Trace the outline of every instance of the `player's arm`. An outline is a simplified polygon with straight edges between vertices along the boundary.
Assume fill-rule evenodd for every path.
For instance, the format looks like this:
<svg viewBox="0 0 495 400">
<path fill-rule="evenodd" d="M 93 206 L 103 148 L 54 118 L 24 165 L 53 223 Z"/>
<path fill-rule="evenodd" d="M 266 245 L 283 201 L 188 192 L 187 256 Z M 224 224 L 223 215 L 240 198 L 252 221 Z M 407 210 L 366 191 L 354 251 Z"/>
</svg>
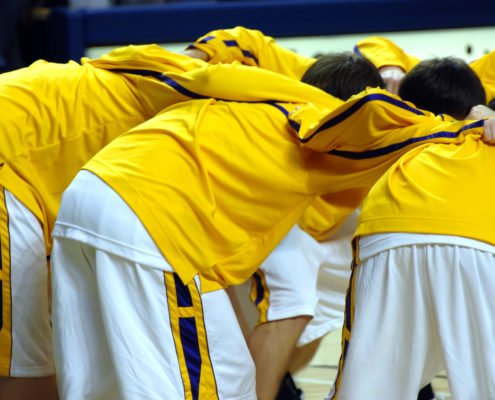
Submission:
<svg viewBox="0 0 495 400">
<path fill-rule="evenodd" d="M 487 104 L 495 100 L 495 51 L 493 51 L 470 63 L 471 68 L 473 69 L 480 79 L 485 90 L 486 94 Z"/>
<path fill-rule="evenodd" d="M 359 41 L 354 48 L 354 52 L 362 55 L 370 60 L 378 69 L 385 82 L 387 90 L 392 93 L 397 94 L 399 89 L 400 83 L 405 74 L 411 70 L 420 60 L 413 56 L 408 54 L 393 42 L 386 38 L 376 36 L 372 36 Z"/>
<path fill-rule="evenodd" d="M 354 52 L 362 55 L 371 61 L 379 69 L 386 66 L 393 66 L 400 67 L 403 71 L 408 72 L 417 64 L 420 62 L 420 59 L 409 54 L 392 41 L 386 38 L 377 36 L 371 36 L 359 41 L 354 48 Z"/>
<path fill-rule="evenodd" d="M 478 105 L 473 107 L 470 111 L 470 112 L 466 117 L 467 120 L 476 120 L 495 117 L 495 110 L 492 109 L 484 105 Z"/>
<path fill-rule="evenodd" d="M 232 63 L 236 61 L 248 66 L 255 66 L 266 69 L 286 75 L 296 79 L 300 79 L 308 68 L 317 60 L 303 56 L 296 53 L 277 44 L 273 37 L 263 35 L 262 31 L 249 29 L 242 27 L 236 27 L 231 29 L 214 30 L 201 37 L 185 51 L 185 54 L 196 56 L 213 64 L 222 63 Z M 197 52 L 191 52 L 191 50 L 197 50 Z"/>
<path fill-rule="evenodd" d="M 403 102 L 400 98 L 380 89 L 370 89 L 349 100 L 333 110 L 316 107 L 310 104 L 302 106 L 292 112 L 290 116 L 291 125 L 302 144 L 314 150 L 356 160 L 386 156 L 393 157 L 421 144 L 430 143 L 462 143 L 467 134 L 476 134 L 482 136 L 485 141 L 492 141 L 490 135 L 483 131 L 484 121 L 446 121 L 440 116 L 415 108 L 411 103 Z"/>
<path fill-rule="evenodd" d="M 266 101 L 286 103 L 309 103 L 319 104 L 323 107 L 334 108 L 344 102 L 313 86 L 274 72 L 260 68 L 254 68 L 238 64 L 217 64 L 213 65 L 204 63 L 204 67 L 181 73 L 167 73 L 163 75 L 164 83 L 169 83 L 175 89 L 195 98 L 213 97 L 217 99 L 241 101 Z M 284 107 L 279 107 L 282 112 L 287 113 Z"/>
</svg>

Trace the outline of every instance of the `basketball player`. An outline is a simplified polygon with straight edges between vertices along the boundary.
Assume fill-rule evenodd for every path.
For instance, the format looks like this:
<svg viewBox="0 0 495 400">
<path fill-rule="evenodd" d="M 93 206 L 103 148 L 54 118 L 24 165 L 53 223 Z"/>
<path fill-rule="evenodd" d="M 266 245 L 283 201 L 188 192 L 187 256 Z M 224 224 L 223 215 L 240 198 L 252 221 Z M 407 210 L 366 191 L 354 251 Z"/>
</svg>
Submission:
<svg viewBox="0 0 495 400">
<path fill-rule="evenodd" d="M 116 139 L 87 164 L 65 193 L 54 232 L 53 276 L 55 359 L 62 398 L 108 398 L 129 399 L 137 396 L 156 398 L 204 398 L 255 399 L 254 366 L 223 288 L 246 281 L 317 196 L 355 189 L 364 191 L 409 147 L 432 141 L 444 143 L 463 143 L 467 134 L 481 141 L 483 123 L 445 122 L 404 102 L 380 89 L 369 89 L 345 102 L 294 80 L 294 92 L 311 97 L 311 103 L 251 103 L 195 100 L 170 107 L 156 117 Z M 265 90 L 277 76 L 261 69 L 250 68 L 253 74 L 270 75 L 264 82 Z M 346 80 L 333 75 L 337 84 L 345 84 Z M 360 76 L 346 73 L 345 68 L 340 72 L 347 78 Z"/>
<path fill-rule="evenodd" d="M 54 386 L 47 277 L 48 273 L 47 258 L 52 250 L 50 234 L 59 205 L 61 194 L 83 164 L 95 153 L 120 134 L 149 118 L 169 105 L 192 98 L 190 88 L 195 90 L 194 96 L 228 95 L 228 89 L 240 100 L 260 100 L 242 97 L 244 92 L 243 84 L 256 85 L 238 80 L 226 87 L 223 73 L 220 82 L 215 83 L 215 74 L 224 67 L 210 65 L 184 55 L 171 53 L 155 45 L 122 47 L 96 60 L 83 59 L 82 64 L 72 62 L 61 64 L 38 61 L 29 67 L 0 75 L 0 109 L 2 113 L 2 124 L 0 130 L 2 136 L 0 180 L 1 265 L 0 372 L 0 397 L 21 398 L 42 398 L 46 387 L 46 398 L 54 398 L 57 394 Z M 184 84 L 178 91 L 175 85 L 182 80 Z M 285 86 L 276 90 L 280 93 L 287 93 Z M 235 71 L 237 66 L 225 66 L 230 71 Z M 202 79 L 209 70 L 208 79 Z"/>
<path fill-rule="evenodd" d="M 274 250 L 256 273 L 253 280 L 252 299 L 259 309 L 259 322 L 247 340 L 257 368 L 258 396 L 263 399 L 273 399 L 278 391 L 279 399 L 288 399 L 294 392 L 294 398 L 300 398 L 300 391 L 296 388 L 288 375 L 281 381 L 287 369 L 296 370 L 308 362 L 318 347 L 318 343 L 325 334 L 342 326 L 344 297 L 350 272 L 349 268 L 351 255 L 350 246 L 346 241 L 352 237 L 354 216 L 345 223 L 346 228 L 338 231 L 338 227 L 355 207 L 338 209 L 339 200 L 327 198 L 323 201 L 319 198 L 307 211 L 278 247 Z M 190 48 L 199 51 L 196 56 L 213 63 L 238 61 L 244 64 L 274 70 L 299 78 L 301 68 L 305 68 L 310 59 L 300 56 L 293 56 L 287 62 L 272 37 L 265 37 L 261 32 L 240 27 L 232 29 L 212 31 L 196 41 Z M 373 54 L 375 63 L 381 56 L 383 64 L 403 58 L 409 69 L 420 61 L 407 55 L 390 41 L 390 47 L 397 52 L 393 54 Z M 468 105 L 467 110 L 473 105 L 483 103 L 483 99 L 469 97 L 463 102 Z M 432 398 L 431 388 L 426 388 L 418 398 Z M 375 49 L 386 46 L 377 42 Z"/>
<path fill-rule="evenodd" d="M 389 398 L 414 399 L 418 389 L 428 382 L 441 370 L 446 369 L 452 398 L 477 399 L 493 397 L 495 382 L 494 366 L 489 349 L 494 347 L 492 317 L 495 313 L 495 307 L 490 298 L 495 284 L 491 272 L 495 264 L 495 240 L 491 228 L 495 216 L 491 210 L 489 170 L 494 167 L 495 147 L 468 140 L 459 146 L 431 145 L 416 149 L 406 154 L 376 183 L 363 203 L 355 239 L 354 266 L 343 334 L 343 355 L 336 384 L 329 398 L 347 399 L 384 397 Z M 431 107 L 441 109 L 445 114 L 462 116 L 466 100 L 484 97 L 484 89 L 472 69 L 459 60 L 449 58 L 422 61 L 404 79 L 400 88 L 410 100 L 422 108 Z M 495 113 L 481 104 L 473 108 L 466 118 L 493 118 Z M 381 324 L 372 323 L 378 317 Z"/>
</svg>

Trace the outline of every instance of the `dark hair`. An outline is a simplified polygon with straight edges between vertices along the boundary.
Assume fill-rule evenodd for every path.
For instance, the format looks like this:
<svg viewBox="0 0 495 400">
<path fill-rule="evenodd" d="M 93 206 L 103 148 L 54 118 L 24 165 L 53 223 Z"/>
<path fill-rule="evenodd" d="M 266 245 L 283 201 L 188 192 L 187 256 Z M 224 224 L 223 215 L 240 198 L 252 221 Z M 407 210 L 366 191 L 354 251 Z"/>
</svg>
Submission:
<svg viewBox="0 0 495 400">
<path fill-rule="evenodd" d="M 320 56 L 314 64 L 306 71 L 301 80 L 303 82 L 317 87 L 338 98 L 345 100 L 369 87 L 385 87 L 384 83 L 376 67 L 368 60 L 362 56 L 349 52 L 343 52 L 341 53 L 334 53 Z"/>
<path fill-rule="evenodd" d="M 488 103 L 488 107 L 495 111 L 495 98 L 493 99 Z"/>
<path fill-rule="evenodd" d="M 466 62 L 461 59 L 453 57 L 445 58 L 435 58 L 422 61 L 411 70 L 402 80 L 399 91 L 399 95 L 403 100 L 410 101 L 420 108 L 437 114 L 444 113 L 460 120 L 465 119 L 474 105 L 485 104 L 486 100 L 485 92 L 479 78 Z"/>
</svg>

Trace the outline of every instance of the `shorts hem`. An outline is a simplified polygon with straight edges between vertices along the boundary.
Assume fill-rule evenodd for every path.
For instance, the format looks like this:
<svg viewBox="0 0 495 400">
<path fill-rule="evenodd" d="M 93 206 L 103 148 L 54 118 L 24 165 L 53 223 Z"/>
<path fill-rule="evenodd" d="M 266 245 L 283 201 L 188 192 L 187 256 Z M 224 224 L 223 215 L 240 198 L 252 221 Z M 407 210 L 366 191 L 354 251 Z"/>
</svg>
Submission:
<svg viewBox="0 0 495 400">
<path fill-rule="evenodd" d="M 313 318 L 315 314 L 314 308 L 305 308 L 303 309 L 299 308 L 297 309 L 293 309 L 289 310 L 285 309 L 278 312 L 268 312 L 267 318 L 267 322 L 271 322 L 280 320 L 284 319 L 293 318 L 301 316 L 308 316 Z"/>
<path fill-rule="evenodd" d="M 22 367 L 11 368 L 9 377 L 18 378 L 27 378 L 46 377 L 50 376 L 55 375 L 55 369 L 51 366 L 49 367 L 22 368 Z"/>
<path fill-rule="evenodd" d="M 333 331 L 337 329 L 341 329 L 344 322 L 342 318 L 341 320 L 336 320 L 332 321 L 317 329 L 309 329 L 309 333 L 305 333 L 305 331 L 302 333 L 295 347 L 301 347 L 306 345 L 314 341 L 323 337 Z"/>
</svg>

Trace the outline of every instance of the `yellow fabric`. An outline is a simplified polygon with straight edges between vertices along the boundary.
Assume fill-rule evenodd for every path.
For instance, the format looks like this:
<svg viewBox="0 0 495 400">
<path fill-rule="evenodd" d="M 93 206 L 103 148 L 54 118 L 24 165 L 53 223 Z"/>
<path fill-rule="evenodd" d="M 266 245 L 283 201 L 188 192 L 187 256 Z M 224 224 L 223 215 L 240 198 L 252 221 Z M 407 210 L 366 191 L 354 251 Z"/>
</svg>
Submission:
<svg viewBox="0 0 495 400">
<path fill-rule="evenodd" d="M 184 387 L 185 400 L 192 400 L 196 397 L 193 393 L 197 393 L 197 398 L 214 400 L 218 399 L 216 382 L 211 362 L 206 333 L 201 297 L 194 281 L 185 286 L 175 278 L 173 273 L 165 272 L 164 274 L 170 322 L 181 376 Z M 183 332 L 181 325 L 181 319 L 186 321 L 193 319 L 196 330 L 196 337 L 191 337 L 193 332 Z M 199 376 L 190 377 L 191 370 L 187 367 L 191 367 L 193 372 L 199 372 Z M 182 304 L 184 297 L 191 300 L 191 304 Z M 189 335 L 188 340 L 195 344 L 184 342 L 184 337 Z"/>
<path fill-rule="evenodd" d="M 61 195 L 77 172 L 91 156 L 120 134 L 148 119 L 167 106 L 193 98 L 217 95 L 232 99 L 255 101 L 269 99 L 306 101 L 311 98 L 323 97 L 318 90 L 307 85 L 291 87 L 291 79 L 267 71 L 252 78 L 248 77 L 253 69 L 241 65 L 215 66 L 182 55 L 169 52 L 155 45 L 127 46 L 116 50 L 96 60 L 83 59 L 83 65 L 73 62 L 58 64 L 39 61 L 29 67 L 0 75 L 0 113 L 1 117 L 0 138 L 2 145 L 0 149 L 0 185 L 8 189 L 35 214 L 43 225 L 49 254 L 51 243 L 50 234 L 59 205 Z M 260 97 L 252 97 L 246 89 L 252 87 Z M 272 82 L 271 91 L 264 88 L 266 80 Z M 242 80 L 238 78 L 238 70 L 245 71 Z M 115 73 L 110 71 L 130 71 L 133 73 Z M 185 92 L 182 85 L 188 86 Z"/>
<path fill-rule="evenodd" d="M 316 60 L 316 59 L 300 55 L 292 51 L 278 45 L 272 37 L 266 36 L 261 32 L 257 30 L 252 30 L 240 26 L 230 29 L 214 30 L 199 38 L 192 46 L 201 50 L 207 53 L 209 57 L 209 62 L 213 64 L 220 63 L 231 63 L 236 61 L 246 65 L 258 67 L 280 73 L 287 76 L 300 80 L 306 71 Z"/>
<path fill-rule="evenodd" d="M 203 61 L 180 54 L 170 52 L 163 48 L 155 44 L 150 44 L 146 45 L 131 45 L 115 49 L 97 59 L 91 59 L 84 57 L 80 60 L 83 65 L 90 64 L 98 68 L 110 70 L 115 69 L 150 70 L 158 72 L 179 71 L 191 70 L 204 65 Z"/>
<path fill-rule="evenodd" d="M 263 270 L 259 269 L 252 275 L 252 281 L 250 295 L 250 299 L 252 303 L 256 305 L 258 312 L 258 318 L 257 325 L 260 324 L 268 322 L 268 311 L 270 304 L 270 291 L 268 286 L 266 282 L 266 278 Z"/>
<path fill-rule="evenodd" d="M 278 45 L 272 37 L 265 36 L 262 32 L 241 27 L 237 27 L 232 29 L 216 30 L 208 33 L 196 41 L 192 47 L 205 51 L 210 58 L 209 62 L 214 64 L 219 63 L 232 63 L 239 62 L 246 65 L 258 67 L 280 73 L 293 78 L 300 80 L 308 68 L 317 60 L 302 56 Z M 298 222 L 299 226 L 318 240 L 323 240 L 329 237 L 339 224 L 352 210 L 348 205 L 342 209 L 338 206 L 338 199 L 324 199 L 316 198 L 314 204 L 309 207 Z M 289 93 L 287 86 L 278 91 L 289 96 L 285 99 L 278 98 L 279 101 L 302 102 L 317 101 L 315 96 L 304 99 L 297 93 Z M 331 109 L 342 103 L 337 99 L 334 105 L 328 105 Z M 348 193 L 343 195 L 348 197 Z"/>
<path fill-rule="evenodd" d="M 333 108 L 338 106 L 344 102 L 315 87 L 295 80 L 289 77 L 267 70 L 245 66 L 237 63 L 229 64 L 210 65 L 182 73 L 169 73 L 165 75 L 182 87 L 199 95 L 198 98 L 212 97 L 221 100 L 230 100 L 251 102 L 264 101 L 292 102 L 303 103 L 313 103 L 321 107 Z"/>
<path fill-rule="evenodd" d="M 316 197 L 312 204 L 308 207 L 298 221 L 298 225 L 318 241 L 324 241 L 330 239 L 344 221 L 360 204 L 366 193 L 366 188 L 359 188 L 342 191 L 337 193 L 330 193 Z"/>
<path fill-rule="evenodd" d="M 470 63 L 471 68 L 473 69 L 480 79 L 485 90 L 487 103 L 495 99 L 495 50 L 489 53 Z"/>
<path fill-rule="evenodd" d="M 453 235 L 475 239 L 495 245 L 495 213 L 492 200 L 495 195 L 495 189 L 491 183 L 491 174 L 495 169 L 495 146 L 485 144 L 469 136 L 461 146 L 432 144 L 424 148 L 418 148 L 404 155 L 376 184 L 363 204 L 356 235 L 364 235 L 383 232 L 399 232 Z"/>
<path fill-rule="evenodd" d="M 247 280 L 275 246 L 294 224 L 297 218 L 313 199 L 307 188 L 307 173 L 304 167 L 304 155 L 286 123 L 286 116 L 277 108 L 268 104 L 257 104 L 218 102 L 211 100 L 197 100 L 172 107 L 119 138 L 96 155 L 85 167 L 99 176 L 117 191 L 137 214 L 164 255 L 184 282 L 188 282 L 199 272 L 203 274 L 202 290 L 207 291 Z M 274 198 L 271 189 L 275 185 L 285 188 L 284 196 Z"/>
<path fill-rule="evenodd" d="M 365 194 L 376 180 L 401 155 L 414 146 L 428 142 L 461 143 L 467 133 L 481 134 L 481 127 L 458 132 L 465 124 L 461 122 L 447 123 L 413 108 L 382 90 L 370 90 L 332 110 L 313 105 L 245 103 L 199 100 L 180 103 L 118 138 L 96 155 L 85 167 L 99 176 L 121 195 L 139 217 L 161 251 L 185 284 L 199 273 L 203 292 L 243 282 L 251 276 L 265 258 L 285 235 L 316 196 L 354 190 L 352 199 L 341 198 L 342 205 L 359 201 L 355 193 Z M 286 118 L 287 111 L 295 128 L 300 127 L 296 136 L 291 130 Z M 413 137 L 417 143 L 405 142 Z M 301 147 L 298 137 L 305 142 Z"/>
<path fill-rule="evenodd" d="M 122 76 L 88 66 L 82 67 L 75 63 L 61 64 L 38 62 L 30 67 L 0 76 L 0 110 L 2 122 L 0 129 L 0 158 L 2 165 L 0 172 L 0 184 L 9 190 L 37 216 L 44 226 L 46 240 L 49 244 L 49 236 L 59 204 L 61 194 L 82 165 L 103 146 L 119 134 L 154 114 L 144 113 L 132 82 Z"/>
<path fill-rule="evenodd" d="M 73 62 L 65 64 L 48 63 L 40 60 L 29 67 L 0 75 L 0 110 L 2 122 L 0 133 L 2 145 L 0 149 L 0 184 L 8 189 L 36 215 L 44 226 L 46 242 L 49 248 L 51 241 L 49 236 L 59 204 L 61 194 L 84 163 L 113 138 L 154 115 L 166 106 L 189 98 L 152 77 L 116 74 L 101 68 L 159 68 L 163 72 L 170 71 L 181 72 L 204 64 L 198 60 L 169 52 L 156 46 L 131 46 L 116 50 L 101 60 L 84 60 L 83 65 Z"/>
<path fill-rule="evenodd" d="M 407 73 L 416 65 L 420 62 L 420 59 L 404 52 L 403 50 L 392 41 L 386 38 L 377 36 L 370 36 L 358 42 L 355 47 L 355 51 L 361 54 L 368 59 L 378 68 L 389 66 L 396 66 L 401 68 Z"/>
<path fill-rule="evenodd" d="M 9 219 L 8 213 L 5 201 L 5 192 L 2 188 L 0 192 L 0 286 L 1 305 L 0 310 L 1 315 L 0 334 L 0 377 L 6 377 L 10 376 L 10 372 L 12 355 L 12 308 L 11 255 L 10 242 Z"/>
</svg>

